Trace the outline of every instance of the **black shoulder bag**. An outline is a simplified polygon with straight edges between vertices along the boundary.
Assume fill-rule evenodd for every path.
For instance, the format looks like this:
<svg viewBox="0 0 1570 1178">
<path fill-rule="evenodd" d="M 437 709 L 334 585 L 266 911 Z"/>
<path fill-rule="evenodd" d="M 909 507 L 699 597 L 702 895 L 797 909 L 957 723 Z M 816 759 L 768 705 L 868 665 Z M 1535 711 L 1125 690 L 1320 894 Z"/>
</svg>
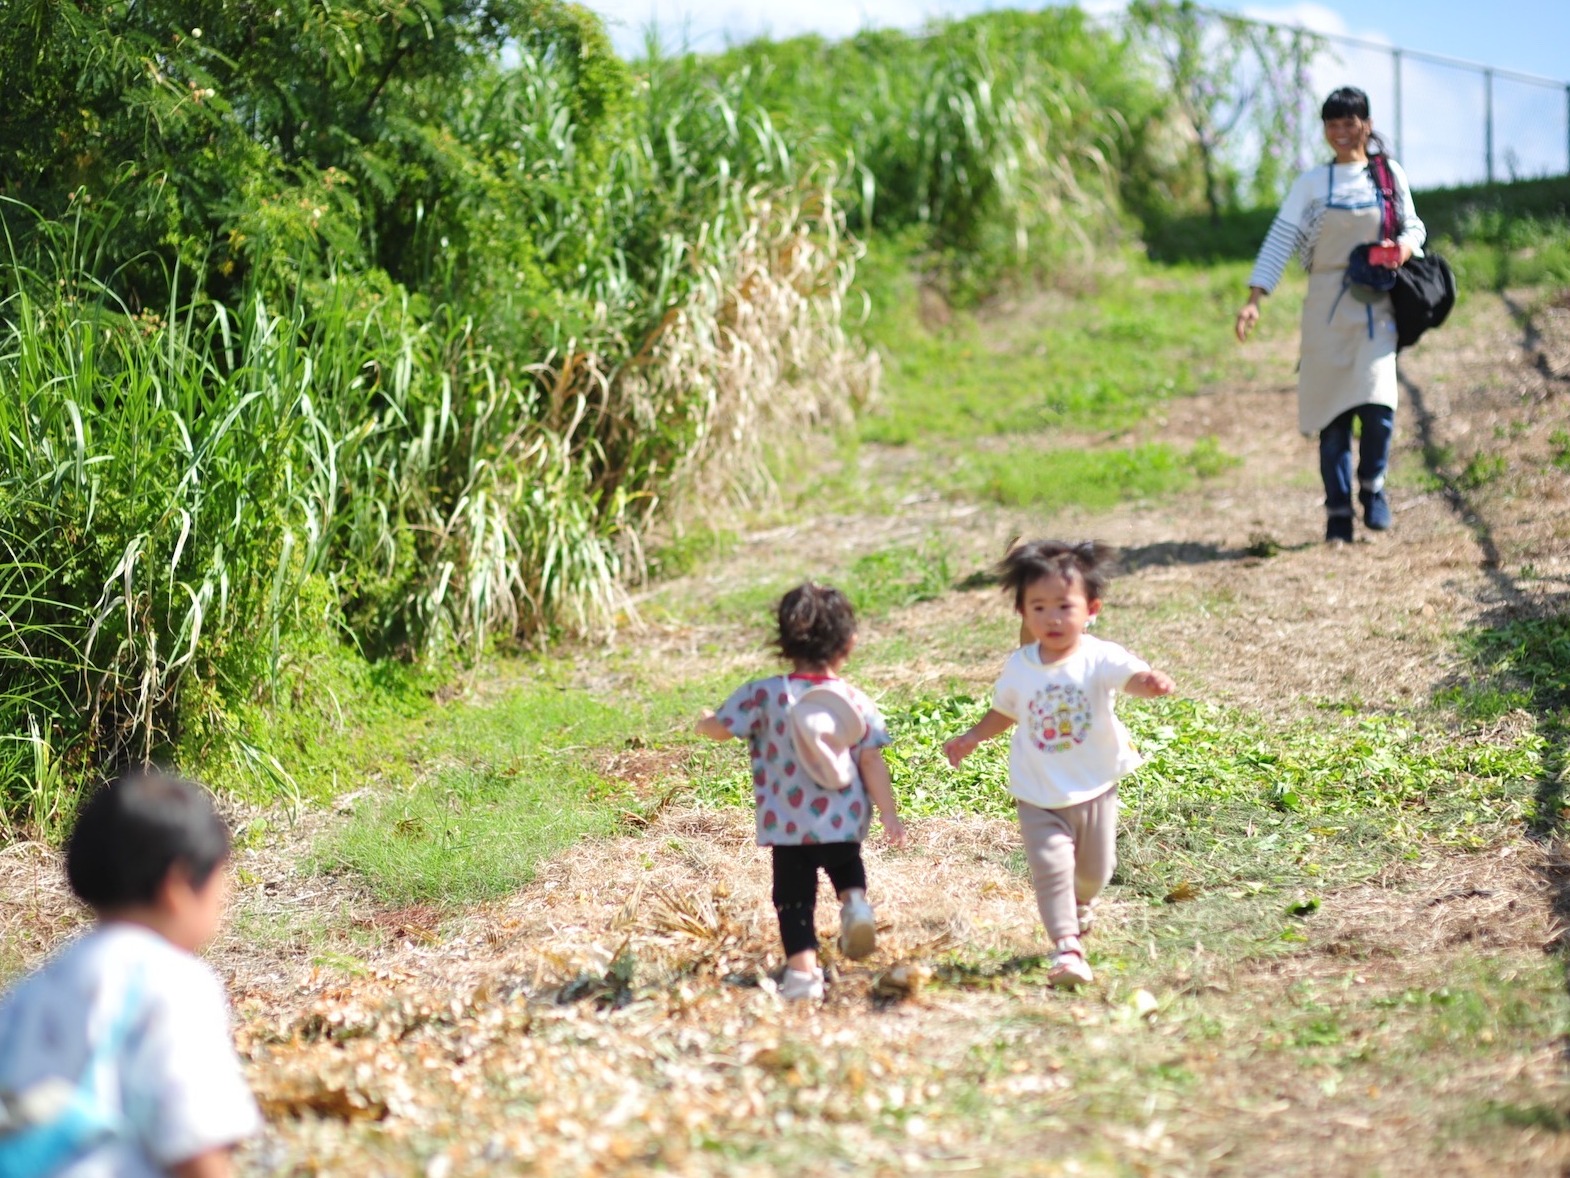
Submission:
<svg viewBox="0 0 1570 1178">
<path fill-rule="evenodd" d="M 1423 256 L 1414 256 L 1397 270 L 1391 296 L 1398 337 L 1398 351 L 1411 346 L 1428 330 L 1442 325 L 1455 303 L 1457 291 L 1454 274 L 1447 262 L 1438 254 L 1426 251 Z M 1369 167 L 1384 199 L 1386 226 L 1395 226 L 1396 201 L 1393 180 L 1388 161 L 1381 152 L 1369 156 Z M 1394 241 L 1398 227 L 1387 229 L 1387 236 Z"/>
</svg>

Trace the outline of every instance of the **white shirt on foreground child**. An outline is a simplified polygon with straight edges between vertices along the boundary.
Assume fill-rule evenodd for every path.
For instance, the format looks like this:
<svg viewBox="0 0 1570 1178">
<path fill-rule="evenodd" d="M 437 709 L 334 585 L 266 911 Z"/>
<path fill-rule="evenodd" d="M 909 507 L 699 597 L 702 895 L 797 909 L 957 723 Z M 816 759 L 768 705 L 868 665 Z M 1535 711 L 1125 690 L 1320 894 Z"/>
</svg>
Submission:
<svg viewBox="0 0 1570 1178">
<path fill-rule="evenodd" d="M 19 1092 L 53 1076 L 76 1077 L 83 1072 L 93 1051 L 125 1019 L 124 1042 L 107 1072 L 112 1090 L 104 1095 L 119 1103 L 124 1132 L 60 1171 L 61 1178 L 159 1178 L 177 1163 L 252 1136 L 261 1120 L 231 1043 L 228 1004 L 222 986 L 210 966 L 151 931 L 133 924 L 107 923 L 87 932 L 0 1001 L 0 1090 Z"/>
<path fill-rule="evenodd" d="M 232 1043 L 226 997 L 216 974 L 194 954 L 220 930 L 227 899 L 230 834 L 203 786 L 155 771 L 143 771 L 111 781 L 92 794 L 81 808 L 66 848 L 66 875 L 73 893 L 96 914 L 95 927 L 0 997 L 0 1178 L 231 1178 L 233 1148 L 261 1126 Z"/>
</svg>

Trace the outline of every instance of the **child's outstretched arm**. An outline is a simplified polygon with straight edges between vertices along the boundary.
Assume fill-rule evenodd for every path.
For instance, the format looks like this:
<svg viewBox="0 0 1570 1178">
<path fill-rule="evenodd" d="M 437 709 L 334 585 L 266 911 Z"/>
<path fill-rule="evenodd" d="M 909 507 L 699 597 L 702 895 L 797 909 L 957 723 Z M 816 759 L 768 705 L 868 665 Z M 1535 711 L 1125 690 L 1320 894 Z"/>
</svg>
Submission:
<svg viewBox="0 0 1570 1178">
<path fill-rule="evenodd" d="M 733 738 L 733 734 L 721 719 L 713 711 L 705 711 L 694 727 L 697 734 L 719 742 Z"/>
<path fill-rule="evenodd" d="M 907 833 L 897 813 L 890 774 L 880 748 L 868 748 L 860 754 L 858 761 L 861 777 L 870 798 L 877 809 L 890 845 L 895 848 L 905 847 L 907 840 Z"/>
<path fill-rule="evenodd" d="M 1124 686 L 1124 693 L 1141 698 L 1154 698 L 1169 695 L 1175 690 L 1175 683 L 1171 677 L 1158 670 L 1147 670 L 1133 674 Z"/>
<path fill-rule="evenodd" d="M 1015 720 L 993 708 L 976 724 L 964 733 L 949 740 L 944 746 L 944 751 L 952 767 L 957 767 L 982 742 L 1004 733 L 1014 724 Z"/>
</svg>

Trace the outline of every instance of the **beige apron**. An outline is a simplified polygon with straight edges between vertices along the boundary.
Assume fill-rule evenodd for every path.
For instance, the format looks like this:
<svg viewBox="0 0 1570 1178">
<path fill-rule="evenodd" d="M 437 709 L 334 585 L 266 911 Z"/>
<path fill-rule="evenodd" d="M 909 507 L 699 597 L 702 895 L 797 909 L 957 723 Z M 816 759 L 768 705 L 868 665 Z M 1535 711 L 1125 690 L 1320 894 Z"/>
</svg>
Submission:
<svg viewBox="0 0 1570 1178">
<path fill-rule="evenodd" d="M 1369 403 L 1396 408 L 1398 393 L 1396 369 L 1397 335 L 1390 295 L 1344 284 L 1348 256 L 1357 245 L 1379 241 L 1381 234 L 1381 209 L 1377 200 L 1356 207 L 1330 203 L 1324 211 L 1313 253 L 1313 262 L 1302 316 L 1299 385 L 1299 427 L 1304 434 L 1316 434 L 1346 410 Z"/>
</svg>

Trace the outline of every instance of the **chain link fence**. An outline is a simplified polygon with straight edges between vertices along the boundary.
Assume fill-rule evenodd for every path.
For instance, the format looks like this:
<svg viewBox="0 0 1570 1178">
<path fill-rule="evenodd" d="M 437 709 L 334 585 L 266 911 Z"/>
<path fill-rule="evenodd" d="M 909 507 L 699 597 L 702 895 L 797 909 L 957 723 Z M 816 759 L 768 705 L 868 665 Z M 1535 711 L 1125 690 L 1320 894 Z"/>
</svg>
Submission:
<svg viewBox="0 0 1570 1178">
<path fill-rule="evenodd" d="M 1417 188 L 1498 182 L 1570 174 L 1570 84 L 1444 57 L 1346 37 L 1323 35 L 1328 50 L 1313 62 L 1312 77 L 1319 89 L 1303 98 L 1316 109 L 1324 94 L 1341 83 L 1359 86 L 1369 94 L 1374 122 Z"/>
<path fill-rule="evenodd" d="M 1570 83 L 1392 45 L 1163 0 L 1137 0 L 1128 11 L 1093 16 L 1111 30 L 1140 36 L 1173 89 L 1185 94 L 1180 109 L 1203 112 L 1206 120 L 1194 123 L 1196 137 L 1235 170 L 1246 193 L 1264 157 L 1290 166 L 1287 172 L 1264 179 L 1265 188 L 1277 187 L 1298 171 L 1328 157 L 1318 112 L 1325 95 L 1340 86 L 1353 85 L 1368 93 L 1374 125 L 1416 188 L 1451 187 L 1570 175 Z"/>
</svg>

